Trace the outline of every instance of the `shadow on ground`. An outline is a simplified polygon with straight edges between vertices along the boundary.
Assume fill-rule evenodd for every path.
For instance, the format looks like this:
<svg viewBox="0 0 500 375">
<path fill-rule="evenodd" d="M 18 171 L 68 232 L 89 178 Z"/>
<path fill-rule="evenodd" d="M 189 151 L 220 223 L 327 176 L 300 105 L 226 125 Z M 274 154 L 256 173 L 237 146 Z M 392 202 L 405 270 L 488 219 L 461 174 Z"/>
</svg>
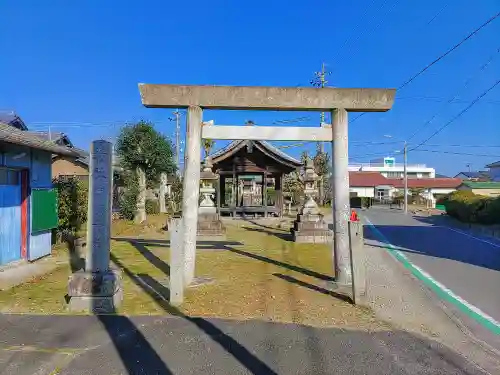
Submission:
<svg viewBox="0 0 500 375">
<path fill-rule="evenodd" d="M 26 375 L 37 373 L 50 373 L 62 375 L 103 374 L 153 375 L 186 374 L 294 374 L 315 375 L 338 374 L 365 374 L 370 375 L 407 374 L 478 375 L 484 373 L 448 348 L 434 341 L 401 330 L 370 332 L 332 328 L 318 328 L 299 325 L 256 321 L 239 322 L 226 320 L 173 317 L 67 316 L 45 316 L 9 315 L 0 317 L 0 328 L 2 332 L 0 355 L 0 373 Z M 32 349 L 28 354 L 25 349 L 15 349 L 21 346 Z"/>
<path fill-rule="evenodd" d="M 496 248 L 489 244 L 478 241 L 459 233 L 454 232 L 442 226 L 427 226 L 379 225 L 374 225 L 375 229 L 383 235 L 396 249 L 407 253 L 411 253 L 452 260 L 490 269 L 500 271 L 500 249 Z M 378 233 L 368 226 L 364 226 L 364 233 L 365 240 L 381 241 L 382 240 Z M 378 245 L 369 244 L 373 246 L 380 246 Z"/>
<path fill-rule="evenodd" d="M 137 286 L 149 295 L 170 317 L 128 317 L 112 315 L 88 316 L 54 316 L 0 315 L 0 346 L 0 373 L 12 373 L 13 367 L 19 375 L 33 374 L 43 366 L 52 366 L 53 370 L 47 372 L 61 375 L 95 373 L 109 374 L 118 373 L 133 375 L 142 374 L 154 375 L 159 374 L 305 374 L 309 375 L 362 373 L 370 375 L 439 373 L 445 375 L 452 374 L 475 375 L 481 373 L 462 357 L 439 343 L 401 331 L 366 332 L 336 328 L 315 328 L 301 325 L 254 321 L 232 321 L 200 318 L 187 316 L 169 303 L 169 288 L 147 274 L 136 274 L 112 254 L 111 261 Z M 168 265 L 145 248 L 149 246 L 167 246 L 168 241 L 128 241 L 139 245 L 136 249 L 154 266 L 168 274 Z M 226 246 L 228 250 L 246 256 L 319 278 L 326 277 L 304 268 Z M 337 297 L 334 293 L 283 274 L 275 273 L 276 277 L 322 293 Z M 22 349 L 16 352 L 16 347 L 31 348 L 28 361 Z"/>
<path fill-rule="evenodd" d="M 248 222 L 253 226 L 246 226 L 242 228 L 248 231 L 252 231 L 262 233 L 273 236 L 288 242 L 293 242 L 293 237 L 290 231 L 284 229 L 267 226 L 251 220 L 244 220 Z"/>
<path fill-rule="evenodd" d="M 322 280 L 329 281 L 333 281 L 335 277 L 327 275 L 299 266 L 284 262 L 258 254 L 253 253 L 245 250 L 235 248 L 232 246 L 243 246 L 243 244 L 239 242 L 219 241 L 202 241 L 197 243 L 198 250 L 223 250 L 228 251 L 257 260 L 278 266 L 293 271 Z M 169 275 L 169 265 L 147 249 L 148 246 L 155 247 L 170 247 L 170 241 L 166 240 L 152 240 L 142 239 L 138 240 L 127 238 L 114 238 L 114 240 L 128 242 L 138 250 L 149 261 L 160 270 Z"/>
<path fill-rule="evenodd" d="M 277 232 L 273 227 L 273 230 L 266 229 L 262 228 L 252 227 L 246 227 L 246 226 L 242 228 L 248 231 L 263 233 L 272 236 L 274 236 L 280 239 L 288 242 L 292 242 L 293 240 L 291 233 L 283 232 Z"/>
<path fill-rule="evenodd" d="M 149 275 L 145 274 L 140 274 L 136 275 L 116 258 L 112 254 L 111 261 L 116 265 L 139 287 L 152 297 L 157 303 L 166 313 L 180 317 L 193 324 L 223 348 L 237 360 L 244 367 L 253 374 L 277 374 L 256 357 L 249 351 L 206 319 L 198 318 L 193 318 L 185 315 L 178 309 L 169 304 L 169 297 L 170 293 L 168 287 L 160 283 Z M 144 374 L 153 374 L 156 369 L 142 370 Z M 129 370 L 129 374 L 135 374 L 137 373 Z M 142 365 L 148 365 L 146 362 Z"/>
</svg>

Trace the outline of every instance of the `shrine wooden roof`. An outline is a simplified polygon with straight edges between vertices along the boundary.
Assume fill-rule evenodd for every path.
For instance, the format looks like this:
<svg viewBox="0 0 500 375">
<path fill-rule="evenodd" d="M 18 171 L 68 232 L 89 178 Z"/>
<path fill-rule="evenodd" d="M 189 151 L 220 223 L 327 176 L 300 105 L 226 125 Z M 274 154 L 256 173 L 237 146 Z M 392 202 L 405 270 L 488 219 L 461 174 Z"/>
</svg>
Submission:
<svg viewBox="0 0 500 375">
<path fill-rule="evenodd" d="M 239 141 L 234 141 L 225 147 L 211 155 L 211 159 L 215 168 L 220 167 L 222 164 L 226 165 L 229 163 L 241 163 L 241 161 L 235 161 L 234 157 L 238 154 L 240 156 L 243 151 L 247 158 L 251 158 L 251 154 L 256 150 L 261 156 L 264 156 L 263 160 L 266 160 L 273 165 L 275 169 L 279 169 L 286 173 L 299 168 L 303 165 L 301 161 L 294 158 L 280 150 L 266 141 L 238 140 Z"/>
</svg>

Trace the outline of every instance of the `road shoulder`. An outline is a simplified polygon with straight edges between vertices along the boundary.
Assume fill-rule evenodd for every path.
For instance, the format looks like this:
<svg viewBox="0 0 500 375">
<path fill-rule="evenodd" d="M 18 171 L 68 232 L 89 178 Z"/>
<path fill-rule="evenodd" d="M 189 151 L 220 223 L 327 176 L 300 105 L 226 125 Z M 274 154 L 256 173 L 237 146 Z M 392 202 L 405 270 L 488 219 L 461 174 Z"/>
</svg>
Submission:
<svg viewBox="0 0 500 375">
<path fill-rule="evenodd" d="M 465 326 L 461 323 L 437 296 L 418 280 L 400 263 L 382 247 L 365 244 L 365 251 L 367 255 L 368 303 L 378 317 L 402 329 L 431 338 L 451 348 L 465 357 L 470 361 L 491 374 L 498 373 L 500 366 L 500 353 L 488 345 L 472 336 Z"/>
</svg>

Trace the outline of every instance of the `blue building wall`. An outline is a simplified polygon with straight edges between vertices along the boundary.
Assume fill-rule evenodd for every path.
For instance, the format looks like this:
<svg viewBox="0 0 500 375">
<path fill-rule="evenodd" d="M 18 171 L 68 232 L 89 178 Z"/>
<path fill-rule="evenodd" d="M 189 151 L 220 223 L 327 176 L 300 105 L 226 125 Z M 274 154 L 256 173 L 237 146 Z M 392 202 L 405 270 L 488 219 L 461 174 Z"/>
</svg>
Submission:
<svg viewBox="0 0 500 375">
<path fill-rule="evenodd" d="M 30 188 L 52 188 L 51 173 L 51 167 L 52 157 L 51 153 L 36 150 L 32 150 L 31 159 Z M 28 260 L 34 260 L 47 255 L 51 254 L 51 245 L 52 239 L 51 230 L 43 232 L 39 232 L 30 235 L 28 254 Z M 29 213 L 30 211 L 29 222 L 29 228 L 31 228 L 31 205 L 30 203 Z M 31 195 L 29 201 L 31 204 Z"/>
<path fill-rule="evenodd" d="M 4 145 L 4 154 L 0 154 L 0 166 L 10 168 L 29 169 L 28 208 L 28 227 L 27 254 L 28 260 L 34 260 L 51 253 L 51 231 L 40 232 L 35 234 L 31 234 L 31 197 L 30 190 L 33 188 L 52 188 L 51 175 L 51 165 L 52 161 L 50 152 L 36 150 L 25 147 L 12 145 Z"/>
</svg>

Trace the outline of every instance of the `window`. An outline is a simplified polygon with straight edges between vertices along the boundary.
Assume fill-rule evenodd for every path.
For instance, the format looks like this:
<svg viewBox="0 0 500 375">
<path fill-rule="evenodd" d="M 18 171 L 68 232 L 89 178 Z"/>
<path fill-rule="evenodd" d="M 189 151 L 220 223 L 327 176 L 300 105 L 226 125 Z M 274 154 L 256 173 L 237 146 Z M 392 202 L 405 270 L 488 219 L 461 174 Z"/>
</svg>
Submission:
<svg viewBox="0 0 500 375">
<path fill-rule="evenodd" d="M 6 169 L 0 169 L 0 185 L 19 185 L 19 171 Z"/>
<path fill-rule="evenodd" d="M 7 185 L 8 177 L 8 171 L 3 169 L 0 169 L 0 185 Z"/>
<path fill-rule="evenodd" d="M 400 172 L 386 172 L 387 174 L 387 178 L 398 178 L 402 177 L 403 174 Z"/>
</svg>

